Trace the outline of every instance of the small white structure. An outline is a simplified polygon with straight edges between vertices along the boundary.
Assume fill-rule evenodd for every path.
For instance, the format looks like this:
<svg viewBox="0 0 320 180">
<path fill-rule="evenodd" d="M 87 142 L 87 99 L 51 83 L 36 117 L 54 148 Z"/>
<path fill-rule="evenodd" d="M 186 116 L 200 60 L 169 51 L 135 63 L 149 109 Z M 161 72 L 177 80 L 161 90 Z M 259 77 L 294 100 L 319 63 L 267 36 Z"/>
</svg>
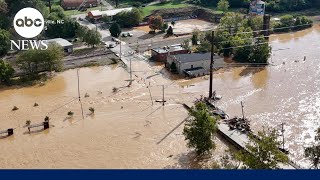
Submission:
<svg viewBox="0 0 320 180">
<path fill-rule="evenodd" d="M 96 19 L 102 18 L 100 17 L 105 16 L 112 17 L 121 12 L 126 11 L 130 11 L 134 8 L 130 7 L 129 8 L 125 8 L 115 9 L 103 11 L 97 10 L 93 10 L 88 12 L 88 17 Z"/>
<path fill-rule="evenodd" d="M 184 54 L 172 55 L 168 58 L 167 63 L 167 67 L 170 67 L 172 63 L 175 63 L 177 70 L 177 72 L 181 75 L 185 75 L 191 77 L 196 77 L 205 75 L 209 74 L 210 70 L 211 53 L 191 53 L 189 54 Z M 217 69 L 223 67 L 225 62 L 224 61 L 222 57 L 215 55 L 214 56 L 213 61 L 214 59 L 213 69 Z"/>
<path fill-rule="evenodd" d="M 250 3 L 250 7 L 249 14 L 254 15 L 264 15 L 265 13 L 265 2 L 264 2 L 260 0 L 255 0 Z"/>
<path fill-rule="evenodd" d="M 53 39 L 49 39 L 47 40 L 48 44 L 53 43 L 55 43 L 59 45 L 63 48 L 65 53 L 72 53 L 73 51 L 73 44 L 66 40 L 62 38 L 57 38 Z"/>
</svg>

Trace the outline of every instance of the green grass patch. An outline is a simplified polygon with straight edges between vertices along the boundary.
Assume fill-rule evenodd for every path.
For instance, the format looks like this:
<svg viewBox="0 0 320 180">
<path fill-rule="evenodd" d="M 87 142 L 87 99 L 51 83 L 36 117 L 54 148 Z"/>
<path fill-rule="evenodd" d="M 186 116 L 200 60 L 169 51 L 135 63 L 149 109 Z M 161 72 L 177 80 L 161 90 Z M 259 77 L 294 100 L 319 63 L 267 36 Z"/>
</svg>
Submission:
<svg viewBox="0 0 320 180">
<path fill-rule="evenodd" d="M 183 3 L 181 3 L 170 2 L 166 3 L 156 4 L 151 6 L 147 6 L 142 8 L 143 16 L 147 16 L 153 13 L 152 12 L 152 11 L 162 9 L 178 8 L 182 8 L 187 7 L 190 5 Z"/>
</svg>

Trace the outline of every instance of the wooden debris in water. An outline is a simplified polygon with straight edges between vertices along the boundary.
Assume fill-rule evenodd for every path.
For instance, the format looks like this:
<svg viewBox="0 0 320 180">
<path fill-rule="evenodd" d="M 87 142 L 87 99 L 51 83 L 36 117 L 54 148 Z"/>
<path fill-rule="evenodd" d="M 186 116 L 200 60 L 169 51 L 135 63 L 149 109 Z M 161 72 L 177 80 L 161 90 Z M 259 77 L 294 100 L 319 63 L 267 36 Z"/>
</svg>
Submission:
<svg viewBox="0 0 320 180">
<path fill-rule="evenodd" d="M 245 133 L 250 133 L 251 131 L 250 125 L 250 121 L 249 120 L 245 118 L 246 119 L 235 117 L 234 118 L 226 120 L 224 121 L 227 123 L 231 130 L 237 129 L 238 130 Z"/>
</svg>

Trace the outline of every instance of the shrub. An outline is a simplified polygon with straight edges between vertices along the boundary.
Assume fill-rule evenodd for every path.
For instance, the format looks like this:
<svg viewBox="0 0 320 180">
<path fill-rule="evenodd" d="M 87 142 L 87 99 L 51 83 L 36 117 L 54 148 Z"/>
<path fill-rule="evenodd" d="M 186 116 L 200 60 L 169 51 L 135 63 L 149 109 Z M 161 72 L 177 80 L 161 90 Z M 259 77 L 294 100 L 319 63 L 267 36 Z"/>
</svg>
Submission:
<svg viewBox="0 0 320 180">
<path fill-rule="evenodd" d="M 70 111 L 66 114 L 69 116 L 73 116 L 74 114 L 74 112 Z"/>
<path fill-rule="evenodd" d="M 25 123 L 26 126 L 29 126 L 31 124 L 31 120 L 27 120 Z"/>
<path fill-rule="evenodd" d="M 36 107 L 40 105 L 38 103 L 34 103 L 34 107 Z"/>
<path fill-rule="evenodd" d="M 90 107 L 89 110 L 91 113 L 94 113 L 95 109 L 92 107 Z"/>
<path fill-rule="evenodd" d="M 17 106 L 14 106 L 12 110 L 13 111 L 15 111 L 19 109 Z"/>
<path fill-rule="evenodd" d="M 112 90 L 114 94 L 115 93 L 118 92 L 118 88 L 115 87 L 114 86 Z"/>
<path fill-rule="evenodd" d="M 48 122 L 50 118 L 47 116 L 44 118 L 45 123 L 46 122 Z"/>
</svg>

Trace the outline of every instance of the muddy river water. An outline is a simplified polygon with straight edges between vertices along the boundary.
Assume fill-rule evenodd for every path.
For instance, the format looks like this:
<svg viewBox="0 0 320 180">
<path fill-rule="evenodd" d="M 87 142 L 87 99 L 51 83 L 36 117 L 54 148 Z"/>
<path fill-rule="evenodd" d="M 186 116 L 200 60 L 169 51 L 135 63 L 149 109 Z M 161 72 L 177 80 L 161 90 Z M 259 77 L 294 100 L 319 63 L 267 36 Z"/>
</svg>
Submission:
<svg viewBox="0 0 320 180">
<path fill-rule="evenodd" d="M 127 71 L 120 66 L 85 68 L 79 69 L 80 79 L 80 90 L 83 104 L 84 120 L 82 119 L 80 103 L 77 98 L 77 75 L 76 70 L 69 70 L 58 74 L 44 85 L 20 88 L 0 89 L 0 131 L 11 127 L 16 128 L 14 136 L 0 139 L 0 168 L 191 168 L 195 167 L 191 153 L 186 147 L 182 133 L 184 119 L 189 116 L 180 103 L 191 103 L 197 97 L 208 94 L 208 77 L 203 77 L 190 80 L 171 80 L 161 66 L 139 61 L 135 61 L 133 67 L 135 80 L 131 87 L 127 87 L 129 76 Z M 303 147 L 312 142 L 315 129 L 320 126 L 319 118 L 320 114 L 320 28 L 317 24 L 314 28 L 298 32 L 273 36 L 270 40 L 273 50 L 270 62 L 273 64 L 265 68 L 229 67 L 214 74 L 214 89 L 224 98 L 217 104 L 231 116 L 241 116 L 240 101 L 244 103 L 245 116 L 251 119 L 252 128 L 257 131 L 265 127 L 278 127 L 281 122 L 285 123 L 285 132 L 286 146 L 292 154 L 290 156 L 302 166 L 308 167 L 303 156 Z M 36 131 L 30 134 L 24 126 L 26 120 L 36 123 L 41 122 L 45 116 L 49 116 L 51 128 L 44 131 Z M 162 99 L 162 85 L 165 85 L 165 98 L 167 102 L 164 107 L 159 103 L 153 101 Z M 215 154 L 222 155 L 226 146 L 217 139 L 218 146 Z M 95 114 L 90 114 L 89 107 L 95 107 Z M 66 114 L 70 111 L 75 112 L 71 118 Z M 17 106 L 20 110 L 12 111 L 12 106 Z M 115 93 L 111 90 L 115 87 L 119 90 Z M 35 102 L 40 105 L 36 107 L 32 107 Z M 86 92 L 90 97 L 84 97 Z"/>
</svg>

